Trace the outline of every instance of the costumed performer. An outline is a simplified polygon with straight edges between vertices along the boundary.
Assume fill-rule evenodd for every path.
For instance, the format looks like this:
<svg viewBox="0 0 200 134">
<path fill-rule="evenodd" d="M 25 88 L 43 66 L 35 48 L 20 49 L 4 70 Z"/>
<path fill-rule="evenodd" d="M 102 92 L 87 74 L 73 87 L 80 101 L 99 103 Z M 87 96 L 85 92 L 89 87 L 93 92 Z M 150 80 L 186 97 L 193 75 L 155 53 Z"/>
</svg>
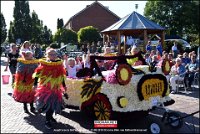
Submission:
<svg viewBox="0 0 200 134">
<path fill-rule="evenodd" d="M 34 83 L 34 79 L 32 79 L 32 74 L 33 74 L 35 69 L 37 68 L 38 64 L 38 60 L 33 59 L 33 55 L 31 51 L 26 51 L 22 56 L 22 58 L 18 58 L 18 60 L 15 78 L 14 88 L 14 92 L 13 97 L 15 100 L 15 101 L 20 102 L 24 104 L 24 111 L 25 113 L 29 113 L 28 109 L 27 108 L 27 103 L 30 103 L 30 111 L 34 113 L 35 113 L 35 109 L 33 105 L 34 99 L 35 91 L 36 90 L 32 89 Z"/>
<path fill-rule="evenodd" d="M 35 78 L 34 88 L 37 88 L 35 96 L 36 100 L 36 109 L 40 112 L 46 113 L 46 118 L 45 127 L 48 129 L 52 129 L 52 127 L 51 123 L 56 123 L 56 121 L 53 117 L 53 113 L 55 112 L 56 114 L 61 113 L 62 101 L 62 94 L 66 89 L 65 83 L 66 75 L 66 71 L 63 65 L 63 61 L 57 58 L 57 54 L 55 49 L 49 48 L 46 53 L 47 58 L 45 59 L 41 59 L 39 60 L 40 64 L 33 75 L 33 78 Z M 38 85 L 37 87 L 37 83 L 38 81 Z"/>
</svg>

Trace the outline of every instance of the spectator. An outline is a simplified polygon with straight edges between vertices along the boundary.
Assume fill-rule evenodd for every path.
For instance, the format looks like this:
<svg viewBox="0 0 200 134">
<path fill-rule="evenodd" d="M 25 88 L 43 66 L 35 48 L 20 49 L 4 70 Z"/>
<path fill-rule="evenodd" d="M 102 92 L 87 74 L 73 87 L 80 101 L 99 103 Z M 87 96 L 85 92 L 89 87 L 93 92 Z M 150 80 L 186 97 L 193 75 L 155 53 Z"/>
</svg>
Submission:
<svg viewBox="0 0 200 134">
<path fill-rule="evenodd" d="M 26 51 L 31 51 L 30 44 L 30 42 L 29 41 L 25 41 L 21 47 L 20 52 L 19 53 L 22 58 L 23 54 L 25 54 Z"/>
<path fill-rule="evenodd" d="M 150 66 L 154 66 L 153 67 L 157 66 L 158 62 L 157 55 L 154 55 L 154 57 L 153 55 L 150 63 Z"/>
<path fill-rule="evenodd" d="M 172 46 L 173 58 L 177 58 L 178 51 L 177 44 L 174 40 L 174 45 Z"/>
<path fill-rule="evenodd" d="M 173 66 L 175 63 L 175 61 L 173 59 L 173 54 L 171 53 L 168 54 L 168 59 Z"/>
<path fill-rule="evenodd" d="M 110 55 L 111 51 L 110 47 L 105 47 L 104 50 L 104 54 L 102 55 L 106 56 Z"/>
<path fill-rule="evenodd" d="M 156 51 L 155 50 L 151 50 L 150 57 L 151 59 L 155 54 L 156 56 Z"/>
<path fill-rule="evenodd" d="M 164 50 L 163 49 L 162 56 L 166 53 L 168 53 Z"/>
<path fill-rule="evenodd" d="M 35 54 L 34 54 L 36 59 L 38 59 L 42 58 L 43 54 L 42 56 L 42 50 L 40 44 L 37 44 L 35 50 Z"/>
<path fill-rule="evenodd" d="M 64 65 L 68 63 L 65 62 L 68 62 L 68 55 L 69 54 L 65 53 L 62 58 L 64 67 L 65 67 L 66 72 L 66 76 L 68 76 L 68 72 L 66 66 Z"/>
<path fill-rule="evenodd" d="M 159 51 L 156 51 L 157 61 L 159 62 L 161 59 L 161 55 Z"/>
<path fill-rule="evenodd" d="M 171 74 L 170 83 L 172 88 L 172 92 L 171 93 L 173 94 L 177 92 L 176 86 L 177 88 L 176 81 L 179 79 L 183 79 L 183 77 L 180 77 L 184 74 L 185 74 L 186 69 L 185 68 L 181 63 L 182 60 L 180 58 L 176 58 L 176 62 L 175 65 L 172 66 L 170 74 Z"/>
<path fill-rule="evenodd" d="M 168 60 L 168 53 L 164 53 L 159 62 L 158 65 L 159 66 L 161 67 L 163 62 L 166 60 Z"/>
<path fill-rule="evenodd" d="M 127 59 L 127 63 L 131 65 L 132 66 L 136 66 L 141 65 L 144 63 L 142 61 L 138 59 L 138 57 L 130 59 Z M 139 53 L 139 49 L 136 47 L 132 47 L 131 51 L 131 55 L 135 55 Z"/>
<path fill-rule="evenodd" d="M 160 53 L 162 57 L 162 50 L 163 52 L 161 41 L 160 39 L 159 42 L 157 46 L 156 45 L 156 50 L 160 52 Z"/>
<path fill-rule="evenodd" d="M 106 68 L 104 66 L 104 61 L 102 60 L 96 60 L 98 66 L 101 72 L 102 71 L 106 71 Z M 98 73 L 95 67 L 94 69 L 94 75 L 96 75 Z"/>
<path fill-rule="evenodd" d="M 146 52 L 151 52 L 152 48 L 151 45 L 151 41 L 148 41 L 148 44 L 146 46 Z"/>
<path fill-rule="evenodd" d="M 196 59 L 196 55 L 194 55 L 191 57 L 191 61 L 187 67 L 186 65 L 187 71 L 187 72 L 185 76 L 187 78 L 188 76 L 188 82 L 187 84 L 186 80 L 185 78 L 185 83 L 187 87 L 187 88 L 191 88 L 192 81 L 194 80 L 194 74 L 198 72 L 199 72 L 199 63 Z"/>
<path fill-rule="evenodd" d="M 76 64 L 76 60 L 73 58 L 67 58 L 67 62 L 65 62 L 64 67 L 67 69 L 68 73 L 68 77 L 76 78 L 74 77 L 76 77 L 76 73 L 82 68 L 82 65 L 79 60 L 77 66 Z"/>
<path fill-rule="evenodd" d="M 195 51 L 193 51 L 189 53 L 189 57 L 191 60 L 191 58 L 195 53 Z"/>
<path fill-rule="evenodd" d="M 83 54 L 82 58 L 83 60 L 83 68 L 90 68 L 90 53 L 89 50 L 87 54 Z"/>
<path fill-rule="evenodd" d="M 150 64 L 151 60 L 150 55 L 149 53 L 146 53 L 144 57 L 147 64 Z"/>
<path fill-rule="evenodd" d="M 191 61 L 189 57 L 187 52 L 184 52 L 183 55 L 182 62 L 184 66 L 188 65 L 190 62 Z"/>
<path fill-rule="evenodd" d="M 13 85 L 15 80 L 15 76 L 17 65 L 17 58 L 19 57 L 19 53 L 17 52 L 17 48 L 15 43 L 11 43 L 10 47 L 11 45 L 11 50 L 9 54 L 8 55 L 8 61 L 6 67 L 4 71 L 7 71 L 9 65 L 9 69 L 12 75 L 12 87 Z"/>
</svg>

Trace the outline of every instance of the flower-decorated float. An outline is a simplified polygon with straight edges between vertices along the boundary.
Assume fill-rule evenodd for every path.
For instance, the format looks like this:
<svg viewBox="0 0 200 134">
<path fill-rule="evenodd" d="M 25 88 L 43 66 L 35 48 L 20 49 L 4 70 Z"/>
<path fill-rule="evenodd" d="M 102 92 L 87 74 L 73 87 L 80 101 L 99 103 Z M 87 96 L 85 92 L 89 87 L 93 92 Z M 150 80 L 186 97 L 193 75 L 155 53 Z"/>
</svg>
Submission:
<svg viewBox="0 0 200 134">
<path fill-rule="evenodd" d="M 155 67 L 151 67 L 147 65 L 131 66 L 127 63 L 127 59 L 136 58 L 142 58 L 140 53 L 133 56 L 127 56 L 123 55 L 119 56 L 91 56 L 90 58 L 91 62 L 90 75 L 89 77 L 75 78 L 67 78 L 66 81 L 68 99 L 64 99 L 65 104 L 68 106 L 74 106 L 78 108 L 82 111 L 86 111 L 90 114 L 93 114 L 97 120 L 109 120 L 113 118 L 114 113 L 120 114 L 137 113 L 144 112 L 148 113 L 152 109 L 159 103 L 165 104 L 165 106 L 173 104 L 175 102 L 169 96 L 169 90 L 167 80 L 162 71 L 162 68 Z M 112 70 L 102 71 L 101 72 L 96 62 L 97 58 L 99 60 L 113 60 L 117 63 L 114 65 Z M 94 69 L 95 69 L 98 74 L 94 75 Z"/>
</svg>

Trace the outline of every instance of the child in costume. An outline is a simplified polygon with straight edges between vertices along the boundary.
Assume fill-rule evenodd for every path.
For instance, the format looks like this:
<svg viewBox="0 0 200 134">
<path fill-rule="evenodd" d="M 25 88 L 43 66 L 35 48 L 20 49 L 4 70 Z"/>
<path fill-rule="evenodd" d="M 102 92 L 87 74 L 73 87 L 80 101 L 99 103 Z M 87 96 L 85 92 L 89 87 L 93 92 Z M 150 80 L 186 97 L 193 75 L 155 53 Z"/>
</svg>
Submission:
<svg viewBox="0 0 200 134">
<path fill-rule="evenodd" d="M 27 103 L 30 103 L 30 111 L 34 113 L 35 113 L 35 109 L 33 106 L 35 92 L 32 88 L 34 83 L 34 79 L 32 79 L 32 74 L 33 74 L 35 69 L 36 69 L 38 65 L 38 61 L 33 59 L 33 55 L 31 51 L 27 51 L 23 54 L 22 58 L 18 58 L 18 60 L 16 72 L 15 79 L 14 90 L 13 99 L 14 97 L 15 101 L 20 102 L 24 104 L 24 112 L 27 113 L 29 112 L 27 108 Z"/>
<path fill-rule="evenodd" d="M 35 79 L 35 81 L 34 85 L 37 90 L 35 95 L 36 99 L 36 109 L 40 112 L 46 113 L 46 118 L 45 127 L 48 129 L 52 129 L 52 127 L 51 122 L 56 123 L 56 121 L 53 117 L 53 113 L 55 112 L 56 114 L 61 112 L 62 102 L 62 93 L 66 90 L 65 83 L 66 75 L 66 71 L 63 65 L 63 61 L 57 58 L 57 54 L 55 49 L 49 48 L 46 53 L 47 58 L 45 59 L 41 59 L 39 60 L 40 64 L 33 75 Z M 38 86 L 37 85 L 37 81 L 38 83 L 39 81 Z"/>
</svg>

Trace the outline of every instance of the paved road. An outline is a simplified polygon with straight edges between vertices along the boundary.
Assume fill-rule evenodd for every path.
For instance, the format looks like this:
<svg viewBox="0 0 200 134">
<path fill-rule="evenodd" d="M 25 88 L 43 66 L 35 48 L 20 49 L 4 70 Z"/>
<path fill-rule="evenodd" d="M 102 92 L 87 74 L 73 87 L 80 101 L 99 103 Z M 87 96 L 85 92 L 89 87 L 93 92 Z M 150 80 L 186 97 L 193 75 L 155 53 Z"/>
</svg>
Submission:
<svg viewBox="0 0 200 134">
<path fill-rule="evenodd" d="M 105 131 L 101 129 L 93 130 L 93 119 L 86 116 L 78 110 L 64 109 L 61 115 L 54 115 L 55 119 L 59 122 L 56 124 L 54 124 L 54 130 L 45 130 L 44 123 L 45 119 L 44 114 L 40 114 L 36 115 L 32 114 L 27 114 L 23 112 L 23 105 L 14 101 L 12 97 L 7 94 L 13 91 L 10 84 L 4 86 L 1 82 L 1 133 L 59 133 L 57 132 L 64 133 L 101 133 L 101 131 Z M 194 115 L 195 116 L 190 116 L 184 119 L 184 125 L 179 129 L 174 130 L 168 126 L 164 125 L 161 121 L 162 113 L 163 115 L 164 110 L 155 110 L 146 117 L 141 119 L 121 119 L 118 123 L 119 126 L 118 129 L 111 129 L 106 131 L 108 133 L 113 133 L 114 130 L 117 131 L 135 132 L 138 131 L 148 132 L 148 128 L 153 121 L 159 124 L 163 133 L 199 133 L 199 113 Z M 166 107 L 179 113 L 183 116 L 187 115 L 191 113 L 199 110 L 199 88 L 195 88 L 190 94 L 183 94 L 181 93 L 173 95 L 169 95 L 177 102 L 173 105 Z M 1 60 L 1 75 L 5 67 L 5 60 L 4 56 Z M 120 115 L 119 118 L 120 120 Z"/>
</svg>

